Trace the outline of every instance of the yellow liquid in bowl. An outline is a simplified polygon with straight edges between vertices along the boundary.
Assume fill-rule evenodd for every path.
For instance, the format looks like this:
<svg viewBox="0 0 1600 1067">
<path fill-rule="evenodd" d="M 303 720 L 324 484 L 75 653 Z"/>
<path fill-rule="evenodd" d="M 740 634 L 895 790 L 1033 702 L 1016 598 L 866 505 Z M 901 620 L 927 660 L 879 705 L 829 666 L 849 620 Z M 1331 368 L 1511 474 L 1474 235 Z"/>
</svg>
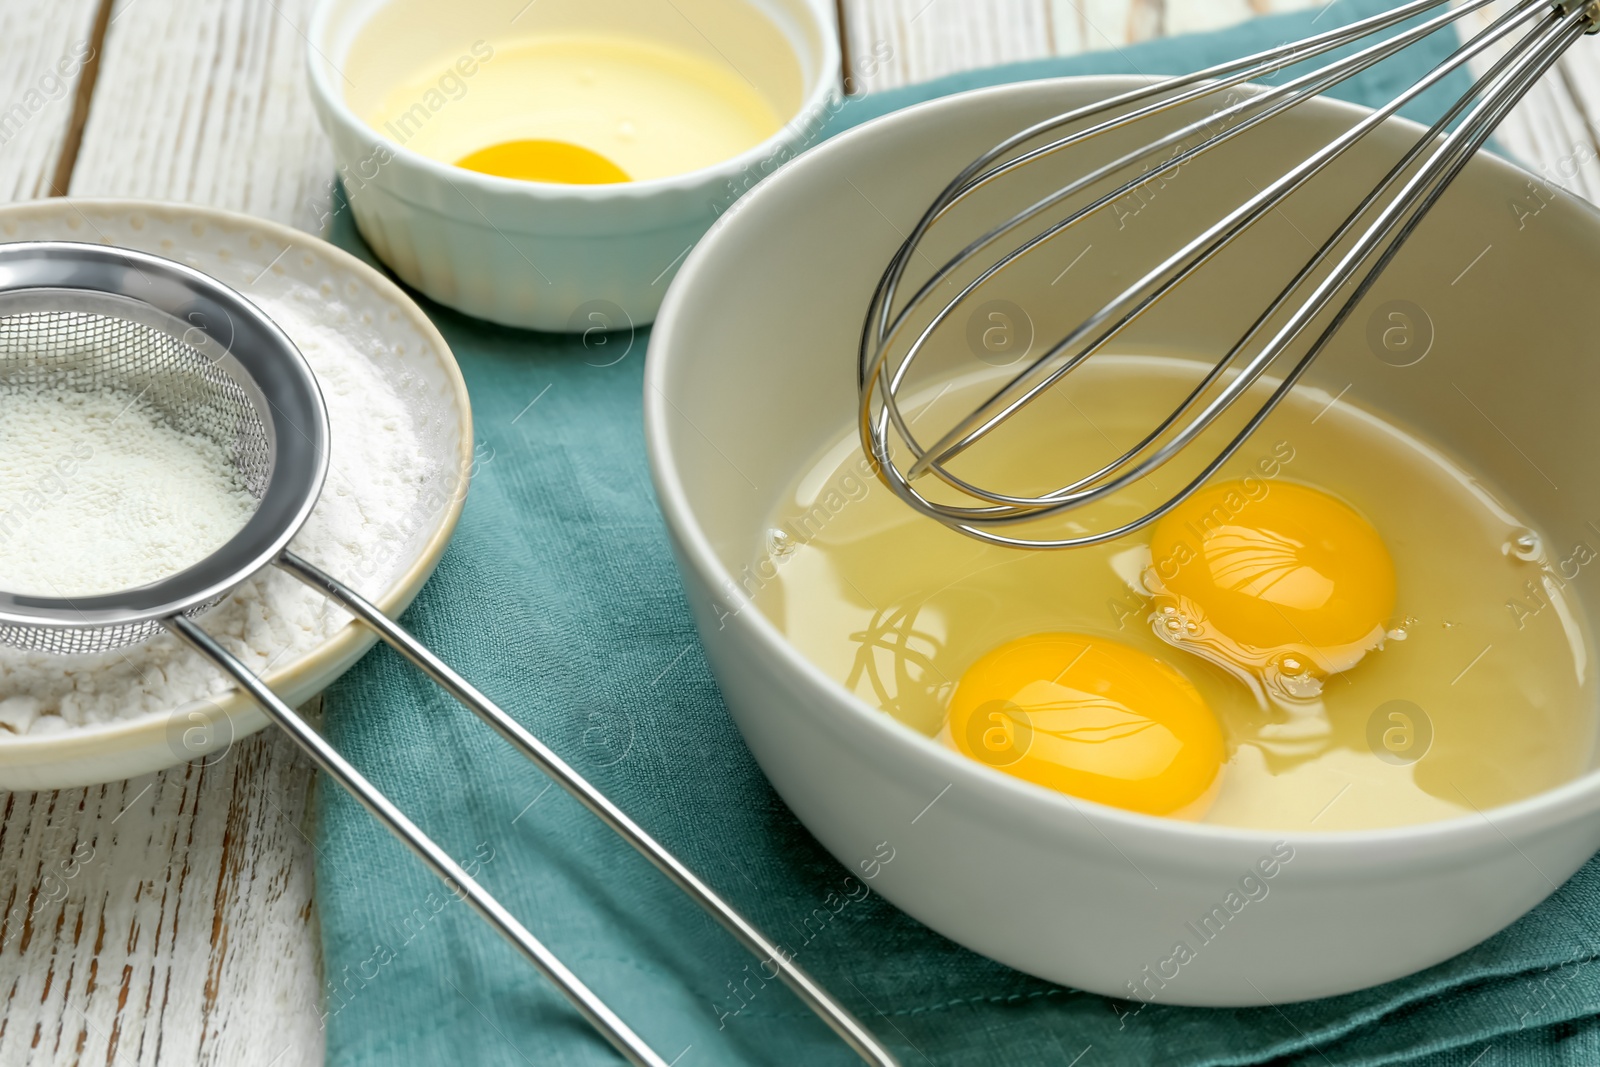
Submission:
<svg viewBox="0 0 1600 1067">
<path fill-rule="evenodd" d="M 598 184 L 663 178 L 711 166 L 749 150 L 777 132 L 784 120 L 772 103 L 731 64 L 645 41 L 598 35 L 550 35 L 481 47 L 465 66 L 454 54 L 423 66 L 394 86 L 363 119 L 395 142 L 438 161 L 489 174 L 525 180 L 574 184 Z"/>
<path fill-rule="evenodd" d="M 772 532 L 738 581 L 801 652 L 863 700 L 996 771 L 1115 806 L 1239 827 L 1320 831 L 1385 827 L 1466 815 L 1544 791 L 1588 771 L 1595 745 L 1595 684 L 1587 629 L 1561 575 L 1563 561 L 1594 546 L 1551 545 L 1495 491 L 1440 451 L 1383 418 L 1309 389 L 1296 389 L 1213 481 L 1215 500 L 1200 493 L 1166 522 L 1104 545 L 1061 551 L 1027 551 L 984 545 L 917 515 L 869 473 L 852 429 L 804 471 L 769 520 Z M 1070 396 L 1058 387 L 1007 425 L 1005 439 L 964 454 L 956 473 L 1001 490 L 1037 492 L 1122 453 L 1192 386 L 1194 363 L 1142 357 L 1100 357 L 1075 372 Z M 1183 483 L 1174 473 L 1112 499 L 1071 515 L 1081 533 L 1131 521 Z M 993 390 L 993 381 L 940 394 L 925 422 L 937 427 Z M 1221 597 L 1204 573 L 1254 600 Z"/>
</svg>

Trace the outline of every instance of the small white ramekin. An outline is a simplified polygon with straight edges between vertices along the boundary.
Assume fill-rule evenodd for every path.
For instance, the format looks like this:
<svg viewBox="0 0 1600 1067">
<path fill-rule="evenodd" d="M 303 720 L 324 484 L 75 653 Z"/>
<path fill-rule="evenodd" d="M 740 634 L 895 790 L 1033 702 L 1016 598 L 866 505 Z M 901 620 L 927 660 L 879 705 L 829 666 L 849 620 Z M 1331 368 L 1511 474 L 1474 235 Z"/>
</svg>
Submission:
<svg viewBox="0 0 1600 1067">
<path fill-rule="evenodd" d="M 627 327 L 653 321 L 671 278 L 691 247 L 744 190 L 806 146 L 839 99 L 840 61 L 832 5 L 824 0 L 538 0 L 321 0 L 308 34 L 308 66 L 313 100 L 330 141 L 356 224 L 373 251 L 405 282 L 440 303 L 501 324 L 556 331 Z M 362 121 L 347 102 L 351 93 L 374 91 L 374 79 L 393 78 L 438 59 L 543 32 L 608 32 L 709 49 L 734 63 L 748 53 L 750 76 L 759 83 L 766 67 L 754 46 L 742 53 L 739 34 L 754 15 L 777 31 L 798 64 L 799 82 L 787 92 L 794 106 L 784 126 L 760 145 L 714 166 L 666 178 L 611 185 L 582 186 L 519 181 L 458 169 L 409 150 Z M 369 32 L 382 32 L 382 58 L 374 62 Z M 357 45 L 366 48 L 354 64 L 348 61 Z"/>
</svg>

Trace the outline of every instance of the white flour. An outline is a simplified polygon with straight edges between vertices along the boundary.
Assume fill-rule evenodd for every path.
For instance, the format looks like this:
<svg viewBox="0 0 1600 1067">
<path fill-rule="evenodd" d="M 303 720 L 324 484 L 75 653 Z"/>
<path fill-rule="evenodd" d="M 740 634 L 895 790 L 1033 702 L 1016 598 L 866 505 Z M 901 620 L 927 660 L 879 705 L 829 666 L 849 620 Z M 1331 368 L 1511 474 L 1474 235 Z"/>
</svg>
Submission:
<svg viewBox="0 0 1600 1067">
<path fill-rule="evenodd" d="M 107 593 L 149 584 L 199 562 L 241 530 L 256 503 L 238 479 L 221 445 L 178 431 L 140 396 L 112 391 L 91 393 L 26 386 L 0 390 L 0 588 L 14 593 L 63 598 Z"/>
<path fill-rule="evenodd" d="M 367 595 L 374 595 L 391 581 L 391 560 L 403 551 L 405 542 L 434 516 L 421 514 L 426 504 L 449 499 L 437 484 L 436 466 L 425 459 L 411 413 L 372 359 L 333 332 L 313 326 L 326 311 L 309 298 L 291 307 L 277 301 L 265 307 L 300 347 L 321 385 L 330 420 L 330 471 L 318 504 L 291 548 Z M 231 687 L 217 669 L 167 635 L 141 645 L 89 656 L 64 657 L 0 647 L 0 744 L 8 733 L 49 733 L 156 712 L 168 713 L 187 702 L 225 694 Z M 268 567 L 199 619 L 203 627 L 257 674 L 320 643 L 348 622 L 348 616 L 287 574 Z"/>
</svg>

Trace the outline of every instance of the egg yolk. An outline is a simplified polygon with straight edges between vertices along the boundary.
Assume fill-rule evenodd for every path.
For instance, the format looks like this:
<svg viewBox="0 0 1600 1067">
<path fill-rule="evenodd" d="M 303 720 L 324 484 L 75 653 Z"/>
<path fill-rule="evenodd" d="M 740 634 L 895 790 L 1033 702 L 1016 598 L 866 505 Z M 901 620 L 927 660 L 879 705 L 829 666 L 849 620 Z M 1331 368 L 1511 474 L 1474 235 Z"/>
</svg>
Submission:
<svg viewBox="0 0 1600 1067">
<path fill-rule="evenodd" d="M 1236 643 L 1258 649 L 1297 647 L 1322 650 L 1375 643 L 1393 613 L 1397 594 L 1394 564 L 1378 532 L 1352 508 L 1322 492 L 1296 483 L 1248 479 L 1221 483 L 1198 491 L 1156 523 L 1151 544 L 1153 576 L 1164 590 L 1192 603 L 1204 617 L 1204 625 Z"/>
<path fill-rule="evenodd" d="M 1173 667 L 1139 650 L 1109 639 L 1070 633 L 1044 633 L 1013 640 L 984 654 L 962 675 L 951 699 L 948 722 L 950 743 L 963 754 L 1015 776 L 1073 796 L 1139 812 L 1199 818 L 1212 799 L 1225 751 L 1220 723 L 1193 685 Z"/>
<path fill-rule="evenodd" d="M 574 144 L 553 140 L 513 140 L 483 148 L 458 160 L 455 165 L 464 169 L 520 180 L 570 184 L 601 184 L 627 182 L 630 175 L 602 155 Z"/>
</svg>

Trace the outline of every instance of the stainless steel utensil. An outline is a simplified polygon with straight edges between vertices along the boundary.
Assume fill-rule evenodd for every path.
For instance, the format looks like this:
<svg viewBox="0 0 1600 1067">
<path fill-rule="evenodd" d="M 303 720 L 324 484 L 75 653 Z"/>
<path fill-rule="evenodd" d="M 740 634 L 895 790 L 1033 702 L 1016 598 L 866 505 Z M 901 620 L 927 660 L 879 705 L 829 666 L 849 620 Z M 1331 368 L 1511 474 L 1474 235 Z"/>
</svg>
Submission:
<svg viewBox="0 0 1600 1067">
<path fill-rule="evenodd" d="M 265 566 L 275 565 L 342 606 L 427 674 L 642 854 L 763 961 L 865 1061 L 887 1067 L 898 1062 L 865 1027 L 784 952 L 559 756 L 368 601 L 287 549 L 319 497 L 328 464 L 328 421 L 318 384 L 300 352 L 263 312 L 223 284 L 177 263 L 132 251 L 62 241 L 0 245 L 0 387 L 33 385 L 135 394 L 177 428 L 223 446 L 258 505 L 242 530 L 202 562 L 147 586 L 102 596 L 50 598 L 0 592 L 0 644 L 53 653 L 87 653 L 135 644 L 168 630 L 231 677 L 301 748 L 560 989 L 584 1017 L 631 1063 L 653 1067 L 668 1065 L 530 932 L 305 721 L 202 629 L 194 618 Z"/>
<path fill-rule="evenodd" d="M 1109 541 L 1149 524 L 1178 505 L 1226 462 L 1294 386 L 1463 166 L 1528 89 L 1582 34 L 1596 32 L 1595 0 L 1514 0 L 1510 8 L 1406 90 L 1262 186 L 1173 250 L 1045 350 L 954 424 L 917 436 L 902 406 L 918 359 L 987 284 L 1125 197 L 1142 194 L 1184 165 L 1436 32 L 1452 32 L 1457 21 L 1494 1 L 1415 0 L 1379 15 L 1185 76 L 1160 81 L 1042 121 L 1003 140 L 962 170 L 936 198 L 887 265 L 863 325 L 858 370 L 861 445 L 887 486 L 919 513 L 985 542 L 1028 548 L 1067 548 Z M 1118 457 L 1043 493 L 1005 493 L 980 485 L 953 472 L 950 463 L 1094 356 L 1182 283 L 1408 103 L 1478 56 L 1488 67 L 1368 192 L 1171 413 Z M 1114 527 L 1059 536 L 1007 533 L 1014 526 L 1056 517 L 1119 492 L 1174 460 L 1212 425 L 1233 434 L 1212 458 L 1193 461 L 1179 490 L 1160 505 Z M 991 228 L 992 215 L 974 222 L 953 209 L 998 182 L 1023 181 L 1045 158 L 1070 153 L 1113 131 L 1136 139 L 1136 146 L 1084 170 Z M 941 263 L 901 302 L 901 289 L 913 260 L 936 264 L 925 249 L 929 236 L 965 222 L 950 245 L 961 250 Z M 1346 46 L 1357 49 L 1270 89 L 1245 83 Z M 1276 364 L 1278 382 L 1252 410 L 1240 400 Z M 1165 130 L 1161 122 L 1216 103 L 1203 117 Z M 1247 412 L 1241 426 L 1217 421 L 1237 403 Z M 1393 35 L 1365 44 L 1367 37 L 1392 28 Z M 933 474 L 930 492 L 913 484 Z M 1003 254 L 989 250 L 1009 235 Z"/>
</svg>

